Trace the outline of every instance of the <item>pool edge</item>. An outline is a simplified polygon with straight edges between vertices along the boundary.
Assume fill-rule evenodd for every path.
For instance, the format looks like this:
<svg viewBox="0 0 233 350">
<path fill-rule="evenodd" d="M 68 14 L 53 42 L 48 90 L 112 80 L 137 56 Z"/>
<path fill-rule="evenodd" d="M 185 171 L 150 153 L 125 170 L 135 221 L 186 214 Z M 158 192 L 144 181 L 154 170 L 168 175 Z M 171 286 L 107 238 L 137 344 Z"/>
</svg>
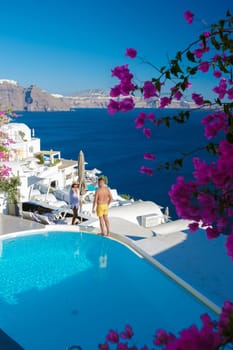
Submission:
<svg viewBox="0 0 233 350">
<path fill-rule="evenodd" d="M 162 264 L 157 260 L 135 244 L 130 238 L 115 233 L 111 233 L 110 237 L 103 237 L 112 240 L 124 245 L 131 250 L 140 257 L 146 260 L 155 267 L 161 271 L 167 276 L 174 281 L 206 306 L 213 312 L 217 315 L 219 315 L 221 311 L 221 308 L 181 278 L 176 274 Z M 64 225 L 49 225 L 39 229 L 34 229 L 14 232 L 5 234 L 2 236 L 0 236 L 0 241 L 11 238 L 33 234 L 43 234 L 43 233 L 56 231 L 63 232 L 85 233 L 94 235 L 98 234 L 95 232 L 91 232 L 84 229 L 80 230 L 77 226 L 64 227 Z"/>
</svg>

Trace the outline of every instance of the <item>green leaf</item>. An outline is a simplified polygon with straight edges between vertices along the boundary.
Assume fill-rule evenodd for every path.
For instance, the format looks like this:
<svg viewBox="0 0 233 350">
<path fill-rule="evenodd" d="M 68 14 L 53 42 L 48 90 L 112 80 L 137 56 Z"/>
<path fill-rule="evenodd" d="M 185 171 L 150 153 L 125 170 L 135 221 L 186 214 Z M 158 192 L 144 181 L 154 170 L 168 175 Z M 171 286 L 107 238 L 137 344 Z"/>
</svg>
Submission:
<svg viewBox="0 0 233 350">
<path fill-rule="evenodd" d="M 176 55 L 176 59 L 179 61 L 182 61 L 182 52 L 180 51 L 178 51 Z"/>
<path fill-rule="evenodd" d="M 207 151 L 209 153 L 213 155 L 216 155 L 217 153 L 217 146 L 213 143 L 212 142 L 208 144 L 205 146 L 205 148 Z"/>
<path fill-rule="evenodd" d="M 224 112 L 230 116 L 231 118 L 228 119 L 231 121 L 232 119 L 231 114 L 232 116 L 233 102 L 231 103 L 224 103 L 223 106 Z"/>
<path fill-rule="evenodd" d="M 194 68 L 191 68 L 189 72 L 191 76 L 192 75 L 195 75 L 197 71 L 197 67 L 192 67 Z"/>
<path fill-rule="evenodd" d="M 160 72 L 163 73 L 164 73 L 164 71 L 166 68 L 166 66 L 162 66 L 160 69 Z"/>
<path fill-rule="evenodd" d="M 229 143 L 233 143 L 233 133 L 227 133 L 226 137 Z"/>
<path fill-rule="evenodd" d="M 189 50 L 190 51 L 187 51 L 186 55 L 189 61 L 194 62 L 196 62 L 194 54 Z"/>
<path fill-rule="evenodd" d="M 220 70 L 224 72 L 225 73 L 229 73 L 229 72 L 225 66 L 224 62 L 221 60 L 219 60 L 218 63 Z"/>
<path fill-rule="evenodd" d="M 224 25 L 225 21 L 221 19 L 219 22 L 219 26 L 222 30 L 224 27 Z"/>
<path fill-rule="evenodd" d="M 171 78 L 170 71 L 168 69 L 165 74 L 165 76 L 168 80 L 169 79 Z"/>
<path fill-rule="evenodd" d="M 161 89 L 161 84 L 159 79 L 157 79 L 157 81 L 155 83 L 156 88 L 159 93 Z"/>
<path fill-rule="evenodd" d="M 168 127 L 169 129 L 170 125 L 170 120 L 171 118 L 169 116 L 164 118 L 166 127 Z"/>
<path fill-rule="evenodd" d="M 215 103 L 219 105 L 220 106 L 222 106 L 222 101 L 218 98 L 216 98 L 215 101 Z"/>
<path fill-rule="evenodd" d="M 178 170 L 178 168 L 182 168 L 183 164 L 183 159 L 182 158 L 178 158 L 174 160 L 174 165 Z"/>
<path fill-rule="evenodd" d="M 200 36 L 200 40 L 202 41 L 204 48 L 206 48 L 206 38 L 202 33 Z"/>
<path fill-rule="evenodd" d="M 214 47 L 218 50 L 220 50 L 220 46 L 221 48 L 220 44 L 219 44 L 214 36 L 211 37 L 211 42 Z"/>
</svg>

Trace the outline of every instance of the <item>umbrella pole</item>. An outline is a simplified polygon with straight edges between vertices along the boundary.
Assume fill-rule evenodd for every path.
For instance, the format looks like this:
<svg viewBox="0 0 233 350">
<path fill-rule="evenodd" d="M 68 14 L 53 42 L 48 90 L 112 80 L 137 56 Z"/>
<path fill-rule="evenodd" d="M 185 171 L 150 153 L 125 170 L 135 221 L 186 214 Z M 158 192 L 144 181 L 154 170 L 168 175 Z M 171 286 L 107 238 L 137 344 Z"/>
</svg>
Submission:
<svg viewBox="0 0 233 350">
<path fill-rule="evenodd" d="M 82 207 L 79 209 L 81 209 L 80 212 L 80 219 L 82 220 L 80 220 L 82 224 L 83 220 L 82 213 Z"/>
</svg>

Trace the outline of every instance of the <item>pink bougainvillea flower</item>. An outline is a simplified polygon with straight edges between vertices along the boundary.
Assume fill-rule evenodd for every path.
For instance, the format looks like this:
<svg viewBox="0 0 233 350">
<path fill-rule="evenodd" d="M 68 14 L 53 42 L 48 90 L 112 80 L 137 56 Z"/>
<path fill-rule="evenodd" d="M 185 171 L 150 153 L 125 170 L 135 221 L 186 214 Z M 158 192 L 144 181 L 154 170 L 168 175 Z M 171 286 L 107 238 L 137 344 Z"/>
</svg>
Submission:
<svg viewBox="0 0 233 350">
<path fill-rule="evenodd" d="M 228 98 L 229 100 L 233 99 L 233 88 L 229 89 L 227 92 Z"/>
<path fill-rule="evenodd" d="M 176 178 L 177 183 L 172 185 L 169 194 L 171 201 L 176 207 L 177 214 L 181 217 L 185 219 L 193 220 L 198 222 L 200 219 L 200 214 L 198 209 L 196 208 L 195 203 L 193 205 L 193 193 L 196 193 L 198 189 L 198 186 L 196 182 L 192 181 L 186 182 L 184 181 L 184 177 L 178 175 L 177 180 Z"/>
<path fill-rule="evenodd" d="M 98 347 L 100 350 L 110 350 L 109 344 L 107 342 L 103 344 L 99 344 Z"/>
<path fill-rule="evenodd" d="M 200 105 L 200 106 L 204 104 L 204 100 L 202 96 L 199 94 L 193 93 L 192 96 L 193 101 L 198 105 Z"/>
<path fill-rule="evenodd" d="M 144 126 L 145 122 L 147 119 L 152 122 L 154 122 L 155 118 L 155 116 L 153 112 L 148 113 L 148 116 L 146 113 L 142 112 L 140 112 L 138 117 L 134 120 L 136 128 L 142 128 Z"/>
<path fill-rule="evenodd" d="M 210 37 L 211 33 L 210 35 L 210 32 L 204 32 L 203 34 L 206 38 Z"/>
<path fill-rule="evenodd" d="M 155 120 L 155 116 L 153 112 L 149 112 L 151 113 L 148 113 L 147 118 L 148 119 L 152 122 Z"/>
<path fill-rule="evenodd" d="M 179 91 L 178 91 L 174 94 L 174 98 L 179 101 L 180 101 L 183 96 L 183 94 Z"/>
<path fill-rule="evenodd" d="M 154 341 L 153 342 L 154 345 L 166 345 L 174 341 L 176 338 L 173 333 L 168 333 L 164 330 L 162 329 L 158 329 L 156 332 Z"/>
<path fill-rule="evenodd" d="M 132 338 L 134 333 L 133 332 L 132 327 L 130 325 L 126 325 L 125 328 L 124 333 L 123 331 L 120 335 L 121 338 L 126 339 L 130 339 Z"/>
<path fill-rule="evenodd" d="M 192 87 L 192 83 L 188 82 L 187 82 L 185 87 L 187 88 L 191 88 Z"/>
<path fill-rule="evenodd" d="M 196 58 L 202 58 L 203 54 L 209 52 L 210 48 L 207 46 L 203 45 L 203 43 L 200 43 L 199 47 L 200 45 L 200 47 L 194 50 L 193 53 Z"/>
<path fill-rule="evenodd" d="M 146 117 L 146 114 L 144 112 L 140 112 L 139 115 L 135 120 L 135 124 L 136 128 L 142 128 L 144 125 Z"/>
<path fill-rule="evenodd" d="M 172 101 L 173 100 L 169 97 L 162 97 L 160 100 L 160 106 L 158 107 L 163 108 L 169 105 Z"/>
<path fill-rule="evenodd" d="M 195 170 L 193 171 L 193 175 L 196 180 L 198 181 L 199 185 L 203 185 L 207 184 L 211 181 L 212 177 L 212 172 L 213 166 L 212 164 L 208 165 L 205 161 L 201 161 L 200 158 L 196 157 L 194 157 L 193 160 L 193 165 Z"/>
<path fill-rule="evenodd" d="M 144 159 L 147 160 L 155 160 L 156 158 L 157 157 L 153 154 L 149 153 L 144 153 Z"/>
<path fill-rule="evenodd" d="M 120 96 L 121 92 L 120 85 L 116 85 L 115 87 L 111 88 L 110 93 L 110 97 L 116 97 Z"/>
<path fill-rule="evenodd" d="M 187 10 L 186 12 L 185 10 L 184 17 L 188 24 L 191 24 L 193 21 L 194 15 L 191 11 Z"/>
<path fill-rule="evenodd" d="M 220 57 L 221 56 L 217 53 L 213 56 L 212 61 L 214 62 L 218 61 L 218 60 Z"/>
<path fill-rule="evenodd" d="M 127 47 L 125 56 L 132 58 L 135 58 L 137 56 L 137 52 L 136 49 L 132 48 L 128 48 Z"/>
<path fill-rule="evenodd" d="M 221 56 L 224 62 L 225 61 L 226 61 L 228 57 L 226 54 L 227 53 L 223 53 Z"/>
<path fill-rule="evenodd" d="M 205 61 L 203 62 L 199 65 L 198 69 L 204 73 L 208 71 L 210 66 L 209 62 Z"/>
<path fill-rule="evenodd" d="M 217 70 L 216 69 L 213 73 L 214 77 L 219 78 L 223 75 L 222 74 L 221 71 Z"/>
<path fill-rule="evenodd" d="M 151 168 L 149 168 L 145 166 L 141 166 L 140 171 L 142 174 L 147 174 L 145 175 L 152 176 L 153 174 L 153 169 Z"/>
<path fill-rule="evenodd" d="M 156 332 L 155 338 L 153 342 L 155 346 L 156 345 L 166 345 L 168 341 L 167 331 L 166 333 L 166 331 L 162 329 L 158 329 Z"/>
<path fill-rule="evenodd" d="M 116 77 L 120 80 L 121 80 L 126 77 L 129 77 L 127 76 L 131 73 L 130 72 L 128 68 L 128 65 L 127 64 L 120 66 L 116 66 L 112 71 L 112 76 Z"/>
<path fill-rule="evenodd" d="M 172 87 L 171 90 L 174 98 L 178 100 L 180 100 L 181 99 L 183 95 L 182 94 L 178 89 L 177 87 Z"/>
<path fill-rule="evenodd" d="M 7 179 L 9 176 L 12 170 L 12 169 L 4 164 L 1 166 L 0 167 L 0 177 L 2 181 L 3 179 L 3 181 Z"/>
<path fill-rule="evenodd" d="M 218 229 L 213 227 L 208 227 L 206 230 L 206 234 L 208 239 L 211 239 L 216 238 L 220 236 L 220 233 Z"/>
<path fill-rule="evenodd" d="M 143 90 L 144 99 L 146 99 L 156 96 L 158 96 L 156 92 L 156 88 L 154 84 L 150 81 L 147 81 L 144 83 Z"/>
<path fill-rule="evenodd" d="M 228 132 L 229 120 L 229 116 L 223 112 L 220 111 L 215 113 L 209 114 L 201 120 L 201 123 L 204 125 L 205 129 L 205 137 L 208 139 L 210 139 L 216 136 L 220 131 L 224 131 L 226 133 Z"/>
<path fill-rule="evenodd" d="M 119 339 L 119 335 L 118 332 L 115 331 L 111 329 L 107 335 L 107 340 L 113 343 L 118 343 Z"/>
<path fill-rule="evenodd" d="M 192 233 L 196 232 L 199 228 L 199 224 L 197 222 L 193 222 L 189 224 L 189 229 L 191 233 Z"/>
<path fill-rule="evenodd" d="M 197 50 L 196 48 L 193 52 L 194 56 L 197 58 L 201 58 L 203 55 L 203 50 L 199 48 Z"/>
<path fill-rule="evenodd" d="M 131 349 L 131 347 L 130 349 L 126 343 L 118 343 L 117 346 L 116 350 L 127 350 Z"/>
<path fill-rule="evenodd" d="M 148 138 L 151 138 L 151 129 L 149 128 L 144 128 L 143 131 L 144 135 Z"/>
<path fill-rule="evenodd" d="M 119 86 L 120 90 L 120 93 L 124 96 L 129 96 L 131 92 L 133 92 L 135 89 L 135 87 L 130 80 L 122 80 L 122 81 Z"/>
<path fill-rule="evenodd" d="M 130 98 L 126 98 L 121 101 L 120 102 L 120 109 L 122 112 L 126 112 L 131 110 L 134 108 L 134 104 L 135 105 L 132 97 L 128 97 Z"/>
<path fill-rule="evenodd" d="M 143 118 L 137 117 L 134 122 L 135 122 L 136 129 L 137 128 L 142 128 L 143 127 L 145 122 Z"/>
<path fill-rule="evenodd" d="M 112 115 L 119 111 L 120 109 L 120 103 L 118 101 L 111 99 L 110 100 L 108 106 L 108 113 Z"/>
<path fill-rule="evenodd" d="M 233 316 L 233 303 L 230 301 L 226 301 L 228 300 L 224 301 L 224 305 L 223 305 L 219 319 L 219 329 L 221 334 L 223 334 L 227 332 L 225 331 L 229 331 L 229 327 L 231 327 L 231 320 Z"/>
<path fill-rule="evenodd" d="M 219 85 L 213 88 L 213 91 L 218 94 L 219 99 L 223 99 L 224 98 L 226 93 L 227 93 L 227 83 L 225 78 L 222 78 L 219 83 Z"/>
</svg>

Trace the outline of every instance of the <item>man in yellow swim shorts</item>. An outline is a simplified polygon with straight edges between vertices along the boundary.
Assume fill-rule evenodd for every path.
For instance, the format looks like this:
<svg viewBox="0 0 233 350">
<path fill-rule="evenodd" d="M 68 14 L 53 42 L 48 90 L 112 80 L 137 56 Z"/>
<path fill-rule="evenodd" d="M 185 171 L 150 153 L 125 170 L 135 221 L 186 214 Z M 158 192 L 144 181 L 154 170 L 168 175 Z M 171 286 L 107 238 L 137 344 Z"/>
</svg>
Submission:
<svg viewBox="0 0 233 350">
<path fill-rule="evenodd" d="M 103 177 L 98 178 L 98 185 L 99 187 L 97 191 L 96 189 L 93 205 L 93 211 L 94 213 L 96 209 L 96 213 L 99 218 L 101 233 L 101 235 L 105 235 L 105 229 L 106 227 L 106 234 L 110 236 L 110 226 L 108 216 L 108 212 L 109 204 L 111 203 L 112 199 L 112 195 L 109 189 L 110 188 L 107 188 Z"/>
</svg>

